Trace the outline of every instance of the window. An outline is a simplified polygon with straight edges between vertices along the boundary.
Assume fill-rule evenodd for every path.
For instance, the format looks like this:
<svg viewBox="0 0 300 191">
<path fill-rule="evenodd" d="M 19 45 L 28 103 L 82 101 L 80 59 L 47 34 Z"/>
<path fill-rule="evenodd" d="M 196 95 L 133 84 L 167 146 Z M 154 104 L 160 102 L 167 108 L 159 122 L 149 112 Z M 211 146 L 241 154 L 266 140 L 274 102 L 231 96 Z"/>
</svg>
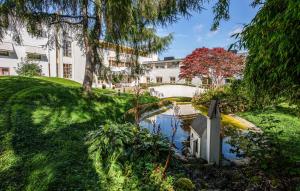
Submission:
<svg viewBox="0 0 300 191">
<path fill-rule="evenodd" d="M 170 77 L 170 83 L 175 83 L 176 82 L 176 78 L 174 77 Z"/>
<path fill-rule="evenodd" d="M 63 56 L 68 57 L 72 57 L 72 56 L 71 41 L 65 40 L 64 39 L 63 48 Z"/>
<path fill-rule="evenodd" d="M 146 79 L 147 83 L 150 83 L 151 82 L 150 77 L 147 77 Z"/>
<path fill-rule="evenodd" d="M 157 64 L 155 67 L 157 68 L 155 69 L 164 69 L 165 67 L 165 66 L 161 64 Z"/>
<path fill-rule="evenodd" d="M 130 67 L 130 66 L 134 64 L 129 62 L 124 62 L 113 60 L 109 60 L 109 66 L 116 67 Z"/>
<path fill-rule="evenodd" d="M 0 76 L 6 76 L 10 75 L 9 70 L 9 68 L 0 68 Z"/>
<path fill-rule="evenodd" d="M 191 79 L 187 78 L 186 77 L 185 82 L 186 84 L 190 85 L 192 81 Z"/>
<path fill-rule="evenodd" d="M 209 78 L 208 77 L 204 77 L 202 80 L 202 84 L 204 85 L 208 85 L 212 84 L 212 80 Z"/>
<path fill-rule="evenodd" d="M 193 141 L 193 149 L 195 154 L 198 153 L 198 139 L 197 139 Z"/>
<path fill-rule="evenodd" d="M 162 83 L 162 77 L 156 77 L 156 83 Z"/>
<path fill-rule="evenodd" d="M 8 57 L 9 56 L 9 52 L 7 51 L 0 51 L 0 56 L 4 56 Z"/>
<path fill-rule="evenodd" d="M 63 64 L 63 77 L 66 78 L 71 79 L 72 77 L 72 64 Z"/>
<path fill-rule="evenodd" d="M 28 59 L 37 60 L 41 60 L 42 59 L 42 55 L 33 53 L 27 53 L 27 57 Z"/>
<path fill-rule="evenodd" d="M 178 68 L 179 66 L 179 64 L 175 62 L 171 63 L 168 63 L 167 68 Z"/>
</svg>

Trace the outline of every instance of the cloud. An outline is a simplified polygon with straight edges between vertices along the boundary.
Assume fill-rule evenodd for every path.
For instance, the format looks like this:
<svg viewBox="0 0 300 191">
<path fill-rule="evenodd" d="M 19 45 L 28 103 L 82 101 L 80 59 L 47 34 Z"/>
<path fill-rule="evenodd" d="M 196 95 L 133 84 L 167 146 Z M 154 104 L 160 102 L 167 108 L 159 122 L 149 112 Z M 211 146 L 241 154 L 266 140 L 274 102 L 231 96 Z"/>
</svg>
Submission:
<svg viewBox="0 0 300 191">
<path fill-rule="evenodd" d="M 219 29 L 216 29 L 218 30 L 208 32 L 207 35 L 207 37 L 212 37 L 218 34 L 219 33 Z"/>
<path fill-rule="evenodd" d="M 203 40 L 204 39 L 200 36 L 198 36 L 196 40 L 198 42 L 202 42 Z"/>
<path fill-rule="evenodd" d="M 199 33 L 203 31 L 203 27 L 205 27 L 201 24 L 197 24 L 199 25 L 194 26 L 193 30 L 194 28 L 194 32 L 195 32 Z"/>
<path fill-rule="evenodd" d="M 233 30 L 228 33 L 230 36 L 235 35 L 233 34 L 241 33 L 243 29 L 241 26 L 236 26 Z"/>
</svg>

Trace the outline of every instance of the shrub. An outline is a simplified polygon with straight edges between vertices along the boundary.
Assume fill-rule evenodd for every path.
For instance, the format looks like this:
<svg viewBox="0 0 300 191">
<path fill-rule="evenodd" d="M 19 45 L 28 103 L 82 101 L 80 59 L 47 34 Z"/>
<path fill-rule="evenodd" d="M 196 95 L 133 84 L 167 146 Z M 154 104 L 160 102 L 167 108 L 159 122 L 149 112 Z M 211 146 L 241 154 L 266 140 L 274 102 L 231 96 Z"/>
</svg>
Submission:
<svg viewBox="0 0 300 191">
<path fill-rule="evenodd" d="M 178 102 L 191 102 L 192 100 L 192 98 L 188 97 L 168 97 L 170 98 L 165 98 L 162 100 L 167 100 L 173 102 L 173 101 Z"/>
<path fill-rule="evenodd" d="M 23 61 L 18 65 L 20 65 L 17 70 L 18 71 L 16 71 L 18 75 L 23 76 L 31 77 L 34 76 L 41 76 L 42 72 L 42 70 L 41 66 L 40 66 L 36 63 L 31 60 L 25 59 L 25 61 Z"/>
<path fill-rule="evenodd" d="M 249 105 L 249 100 L 247 96 L 246 90 L 245 90 L 243 82 L 239 80 L 237 80 L 232 82 L 232 84 L 219 87 L 209 90 L 203 94 L 200 95 L 193 98 L 192 102 L 196 105 L 203 105 L 208 107 L 210 103 L 211 100 L 218 99 L 220 102 L 220 106 L 221 112 L 226 113 L 233 113 L 246 110 L 249 109 L 250 103 Z"/>
<path fill-rule="evenodd" d="M 195 190 L 195 186 L 190 179 L 186 178 L 179 178 L 174 184 L 175 190 L 178 191 L 191 191 Z"/>
<path fill-rule="evenodd" d="M 172 185 L 172 177 L 166 177 L 165 180 L 162 176 L 161 167 L 168 153 L 168 141 L 159 134 L 151 134 L 148 130 L 144 129 L 139 130 L 138 128 L 130 124 L 120 124 L 109 122 L 98 130 L 91 132 L 87 139 L 87 143 L 89 146 L 89 152 L 99 175 L 99 179 L 102 183 L 102 190 L 173 190 Z"/>
</svg>

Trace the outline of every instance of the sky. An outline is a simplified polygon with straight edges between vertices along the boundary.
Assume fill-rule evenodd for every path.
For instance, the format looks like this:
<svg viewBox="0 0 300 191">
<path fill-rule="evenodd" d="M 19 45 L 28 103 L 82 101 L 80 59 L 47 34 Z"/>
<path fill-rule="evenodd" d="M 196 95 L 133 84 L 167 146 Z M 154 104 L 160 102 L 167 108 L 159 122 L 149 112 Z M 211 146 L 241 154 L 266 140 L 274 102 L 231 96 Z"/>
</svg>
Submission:
<svg viewBox="0 0 300 191">
<path fill-rule="evenodd" d="M 230 19 L 227 21 L 222 21 L 217 31 L 210 31 L 213 20 L 212 4 L 205 4 L 203 8 L 206 8 L 199 13 L 192 13 L 192 16 L 189 18 L 181 18 L 178 22 L 163 28 L 158 28 L 157 32 L 159 36 L 164 36 L 173 33 L 173 41 L 166 51 L 160 53 L 159 57 L 162 59 L 167 56 L 173 56 L 176 58 L 183 58 L 192 53 L 193 50 L 197 48 L 206 47 L 210 48 L 215 47 L 220 47 L 227 48 L 236 40 L 230 36 L 234 33 L 242 31 L 242 26 L 250 22 L 258 11 L 258 8 L 252 8 L 250 5 L 252 0 L 231 0 L 230 9 Z"/>
</svg>

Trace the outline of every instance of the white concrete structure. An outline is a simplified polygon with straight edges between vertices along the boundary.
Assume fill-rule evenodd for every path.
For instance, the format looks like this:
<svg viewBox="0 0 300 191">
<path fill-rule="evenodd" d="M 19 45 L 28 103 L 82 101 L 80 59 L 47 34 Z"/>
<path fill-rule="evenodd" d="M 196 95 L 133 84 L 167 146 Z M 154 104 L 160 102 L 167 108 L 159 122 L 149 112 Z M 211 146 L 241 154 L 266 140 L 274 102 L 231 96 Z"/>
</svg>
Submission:
<svg viewBox="0 0 300 191">
<path fill-rule="evenodd" d="M 179 78 L 180 70 L 182 59 L 176 59 L 173 57 L 167 57 L 163 59 L 165 60 L 159 61 L 150 61 L 142 62 L 142 63 L 147 70 L 145 74 L 141 79 L 141 83 L 150 84 L 186 84 L 198 86 L 202 84 L 202 82 L 200 78 L 196 77 L 191 80 L 185 79 L 181 79 Z"/>
<path fill-rule="evenodd" d="M 184 85 L 162 85 L 158 86 L 150 87 L 148 88 L 151 95 L 154 96 L 161 98 L 174 97 L 191 97 L 191 98 L 204 92 L 205 90 L 201 88 L 197 87 L 188 86 Z"/>
<path fill-rule="evenodd" d="M 220 135 L 221 123 L 221 117 L 220 112 L 218 106 L 218 101 L 214 100 L 211 103 L 208 113 L 208 116 L 200 115 L 192 122 L 190 136 L 190 153 L 196 157 L 204 159 L 209 163 L 214 163 L 219 165 L 221 156 L 221 139 Z"/>
<path fill-rule="evenodd" d="M 42 75 L 46 76 L 50 76 L 49 67 L 49 51 L 45 46 L 47 42 L 47 38 L 33 38 L 24 30 L 21 31 L 23 40 L 22 45 L 20 45 L 13 43 L 12 38 L 9 34 L 5 36 L 2 43 L 0 43 L 0 75 L 17 75 L 16 70 L 18 68 L 18 64 L 25 60 L 26 57 L 33 58 L 39 58 L 35 60 L 39 63 L 38 64 L 42 66 Z"/>
<path fill-rule="evenodd" d="M 0 75 L 17 75 L 16 70 L 22 61 L 23 61 L 27 58 L 31 59 L 42 67 L 42 76 L 66 78 L 82 83 L 84 78 L 86 59 L 84 53 L 76 40 L 75 40 L 70 36 L 63 36 L 60 32 L 57 37 L 59 42 L 62 47 L 57 49 L 56 46 L 49 47 L 47 44 L 48 40 L 47 33 L 41 38 L 37 38 L 29 35 L 25 29 L 21 29 L 22 39 L 21 46 L 12 41 L 13 37 L 8 33 L 0 43 Z M 121 73 L 131 72 L 128 67 L 132 62 L 133 57 L 130 53 L 130 48 L 126 47 L 122 47 L 119 59 L 119 62 L 116 62 L 117 58 L 115 50 L 113 45 L 106 43 L 107 46 L 100 51 L 103 53 L 103 61 L 105 66 L 111 66 L 111 71 Z M 140 63 L 147 61 L 154 61 L 158 60 L 157 55 L 150 55 L 148 56 L 142 56 L 138 58 Z M 135 84 L 133 79 L 129 78 L 125 80 L 128 85 Z M 105 42 L 101 42 L 99 43 L 105 44 Z M 95 84 L 99 84 L 97 81 Z M 111 85 L 110 81 L 108 85 Z"/>
</svg>

